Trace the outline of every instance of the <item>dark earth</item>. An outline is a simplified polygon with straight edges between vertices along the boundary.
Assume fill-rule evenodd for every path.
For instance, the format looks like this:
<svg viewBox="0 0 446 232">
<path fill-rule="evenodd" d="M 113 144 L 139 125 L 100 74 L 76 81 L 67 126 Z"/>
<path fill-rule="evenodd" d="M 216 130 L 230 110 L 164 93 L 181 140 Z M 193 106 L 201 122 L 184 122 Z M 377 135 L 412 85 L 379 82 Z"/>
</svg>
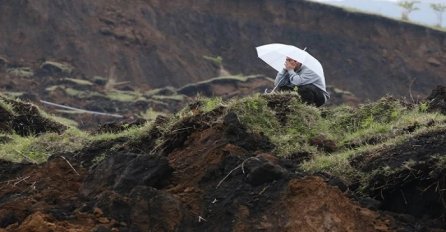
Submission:
<svg viewBox="0 0 446 232">
<path fill-rule="evenodd" d="M 0 230 L 9 231 L 258 231 L 316 231 L 320 229 L 334 231 L 444 231 L 445 225 L 444 189 L 445 185 L 445 170 L 432 164 L 442 153 L 442 147 L 446 142 L 444 132 L 422 135 L 400 145 L 372 154 L 363 154 L 352 160 L 353 166 L 363 171 L 374 170 L 380 167 L 389 166 L 397 171 L 385 176 L 375 175 L 366 190 L 367 197 L 348 194 L 355 187 L 344 185 L 334 177 L 325 174 L 309 175 L 299 170 L 297 166 L 303 160 L 298 154 L 282 159 L 269 153 L 273 146 L 264 136 L 247 131 L 235 113 L 220 107 L 208 113 L 200 112 L 176 123 L 170 132 L 160 133 L 155 126 L 142 140 L 117 139 L 100 144 L 93 144 L 75 153 L 53 155 L 47 162 L 40 164 L 14 163 L 1 160 L 0 191 Z M 279 99 L 269 96 L 269 105 L 274 108 Z M 410 159 L 418 163 L 409 169 L 404 166 Z M 155 138 L 164 138 L 164 143 L 158 146 L 154 143 Z M 38 125 L 49 130 L 54 124 Z M 100 159 L 94 159 L 103 153 L 107 154 Z M 120 149 L 110 150 L 114 145 Z M 37 135 L 42 132 L 33 131 Z"/>
</svg>

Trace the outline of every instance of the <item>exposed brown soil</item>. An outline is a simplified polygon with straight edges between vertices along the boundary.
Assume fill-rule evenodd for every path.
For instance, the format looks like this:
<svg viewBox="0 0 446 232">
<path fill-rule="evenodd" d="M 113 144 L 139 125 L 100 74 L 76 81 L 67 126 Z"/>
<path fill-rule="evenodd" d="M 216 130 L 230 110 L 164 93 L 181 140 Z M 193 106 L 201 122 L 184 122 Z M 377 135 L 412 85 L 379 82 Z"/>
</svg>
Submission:
<svg viewBox="0 0 446 232">
<path fill-rule="evenodd" d="M 369 182 L 365 190 L 370 196 L 381 201 L 382 209 L 421 218 L 435 226 L 444 228 L 446 224 L 446 196 L 444 190 L 446 187 L 445 170 L 442 163 L 437 161 L 442 158 L 446 141 L 445 130 L 432 133 L 427 133 L 412 139 L 400 145 L 395 146 L 376 153 L 368 154 L 363 154 L 352 160 L 352 164 L 359 169 L 367 173 L 371 173 Z M 415 220 L 409 216 L 407 220 Z M 380 172 L 373 173 L 379 169 Z M 388 169 L 387 173 L 384 169 Z"/>
<path fill-rule="evenodd" d="M 431 231 L 443 231 L 441 218 L 444 213 L 440 199 L 430 195 L 430 202 L 415 194 L 415 190 L 431 183 L 439 183 L 438 189 L 442 189 L 445 173 L 438 173 L 438 178 L 427 182 L 419 176 L 382 188 L 384 212 L 368 208 L 349 197 L 346 186 L 336 182 L 336 178 L 327 175 L 309 176 L 298 171 L 297 166 L 302 160 L 299 154 L 286 158 L 279 158 L 269 153 L 274 146 L 261 135 L 251 133 L 240 123 L 236 114 L 219 108 L 208 113 L 198 112 L 194 115 L 177 123 L 168 134 L 158 133 L 156 127 L 139 141 L 121 139 L 93 144 L 74 154 L 55 154 L 44 164 L 16 164 L 4 161 L 0 161 L 0 231 L 204 231 L 419 231 L 423 229 Z M 373 165 L 402 165 L 403 159 L 386 158 L 388 154 L 407 154 L 413 145 L 410 141 L 405 146 L 379 154 L 358 158 L 355 165 L 360 169 L 373 168 Z M 424 157 L 426 161 L 437 148 L 429 149 L 433 141 L 443 141 L 443 132 L 413 140 L 427 144 L 418 152 L 405 158 Z M 409 206 L 401 204 L 401 197 L 392 194 L 399 185 L 405 193 Z M 375 185 L 370 185 L 370 196 L 379 198 Z M 157 138 L 164 138 L 165 143 L 158 145 L 153 142 Z M 413 217 L 428 217 L 424 222 Z M 433 189 L 425 193 L 439 195 Z M 414 212 L 411 207 L 412 202 L 418 207 Z M 438 150 L 443 145 L 438 143 Z"/>
<path fill-rule="evenodd" d="M 228 77 L 223 79 L 215 78 L 205 82 L 191 83 L 180 88 L 166 87 L 150 91 L 142 86 L 134 87 L 129 84 L 110 87 L 106 79 L 89 80 L 76 69 L 69 73 L 65 73 L 43 66 L 38 69 L 36 74 L 30 77 L 20 77 L 0 71 L 0 87 L 4 94 L 18 94 L 20 99 L 32 102 L 48 112 L 53 114 L 62 116 L 76 121 L 80 129 L 109 131 L 118 129 L 117 125 L 126 122 L 131 124 L 142 121 L 141 117 L 150 109 L 154 112 L 166 114 L 176 112 L 191 102 L 197 95 L 209 97 L 221 97 L 225 99 L 245 96 L 262 91 L 273 83 L 271 79 L 260 75 L 248 77 L 245 79 Z M 43 103 L 43 101 L 80 109 L 114 115 L 93 114 L 82 112 L 77 112 L 56 106 Z M 121 99 L 107 96 L 111 93 L 121 94 L 128 98 L 133 96 L 134 99 Z M 80 84 L 75 81 L 88 81 L 90 84 Z M 6 112 L 0 112 L 3 118 L 7 118 Z"/>
<path fill-rule="evenodd" d="M 0 2 L 0 90 L 29 100 L 50 111 L 76 120 L 83 129 L 95 127 L 94 133 L 115 132 L 143 124 L 138 116 L 150 108 L 159 112 L 173 112 L 188 104 L 195 95 L 231 97 L 252 94 L 271 87 L 274 71 L 257 58 L 254 47 L 262 44 L 279 41 L 305 47 L 322 61 L 332 97 L 330 104 L 356 104 L 367 99 L 376 99 L 386 94 L 418 98 L 427 94 L 431 87 L 445 83 L 445 33 L 378 17 L 353 13 L 305 1 L 296 1 L 282 11 L 278 11 L 288 1 L 261 1 L 255 0 L 215 2 L 187 0 L 175 1 L 140 0 L 130 3 L 116 0 L 78 1 L 73 3 L 38 0 Z M 265 136 L 248 131 L 234 112 L 227 112 L 223 107 L 204 113 L 189 105 L 194 115 L 180 121 L 167 133 L 156 126 L 137 140 L 126 138 L 97 142 L 74 153 L 54 155 L 44 164 L 0 162 L 0 231 L 24 232 L 33 231 L 343 231 L 446 231 L 445 168 L 438 165 L 444 163 L 445 131 L 421 135 L 402 144 L 373 153 L 361 154 L 351 160 L 351 166 L 370 175 L 360 197 L 351 193 L 359 186 L 348 186 L 336 177 L 323 173 L 310 177 L 296 166 L 313 154 L 298 153 L 280 159 L 269 152 L 275 147 Z M 0 106 L 0 144 L 11 140 L 9 133 L 37 136 L 47 132 L 61 133 L 67 128 L 42 116 L 34 105 L 2 98 L 15 112 Z M 121 114 L 124 119 L 84 114 L 69 114 L 39 103 L 43 100 L 93 111 Z M 286 123 L 288 110 L 286 103 L 290 96 L 280 98 L 266 97 L 281 122 Z M 429 96 L 429 110 L 445 111 L 445 88 L 440 86 Z M 230 78 L 200 82 L 228 70 L 234 74 L 264 74 L 244 81 Z M 112 90 L 138 93 L 144 97 L 129 101 L 113 99 L 105 96 Z M 312 139 L 311 143 L 329 152 L 338 148 L 322 135 Z M 223 56 L 222 66 L 206 57 Z M 162 125 L 166 120 L 158 116 L 157 124 Z M 155 140 L 161 138 L 165 142 L 158 144 Z M 296 15 L 305 20 L 292 20 Z M 396 39 L 395 30 L 402 36 Z"/>
</svg>

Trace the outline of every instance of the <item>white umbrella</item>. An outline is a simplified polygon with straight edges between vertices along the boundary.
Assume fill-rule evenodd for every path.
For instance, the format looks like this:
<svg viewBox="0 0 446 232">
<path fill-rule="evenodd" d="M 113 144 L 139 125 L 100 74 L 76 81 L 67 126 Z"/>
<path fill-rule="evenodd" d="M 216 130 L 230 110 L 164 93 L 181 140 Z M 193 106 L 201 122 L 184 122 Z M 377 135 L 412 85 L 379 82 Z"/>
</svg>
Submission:
<svg viewBox="0 0 446 232">
<path fill-rule="evenodd" d="M 275 43 L 256 47 L 258 57 L 276 70 L 280 71 L 284 68 L 284 64 L 287 56 L 291 58 L 298 61 L 314 72 L 318 75 L 324 80 L 325 79 L 323 70 L 322 66 L 319 61 L 307 52 L 297 47 L 290 45 Z"/>
</svg>

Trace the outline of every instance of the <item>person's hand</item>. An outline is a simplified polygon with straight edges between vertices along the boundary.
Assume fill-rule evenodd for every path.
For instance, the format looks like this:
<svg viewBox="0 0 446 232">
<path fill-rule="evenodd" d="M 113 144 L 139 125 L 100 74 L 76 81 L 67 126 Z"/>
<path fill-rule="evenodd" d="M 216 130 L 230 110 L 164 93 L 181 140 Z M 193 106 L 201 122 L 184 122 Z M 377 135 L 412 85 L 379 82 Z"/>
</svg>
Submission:
<svg viewBox="0 0 446 232">
<path fill-rule="evenodd" d="M 297 62 L 296 62 L 292 60 L 287 59 L 285 62 L 285 69 L 289 71 L 292 70 L 294 70 L 297 66 Z"/>
</svg>

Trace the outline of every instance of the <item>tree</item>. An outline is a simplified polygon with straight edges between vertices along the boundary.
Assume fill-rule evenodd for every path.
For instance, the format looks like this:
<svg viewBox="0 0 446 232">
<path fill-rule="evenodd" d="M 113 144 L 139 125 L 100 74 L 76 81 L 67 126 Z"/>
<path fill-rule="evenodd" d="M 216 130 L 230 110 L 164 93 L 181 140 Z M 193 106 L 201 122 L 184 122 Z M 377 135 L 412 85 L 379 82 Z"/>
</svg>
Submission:
<svg viewBox="0 0 446 232">
<path fill-rule="evenodd" d="M 419 1 L 400 1 L 399 0 L 398 5 L 403 8 L 402 16 L 402 20 L 407 21 L 409 21 L 409 14 L 414 11 L 420 9 L 417 7 L 415 7 L 415 4 L 419 3 Z"/>
<path fill-rule="evenodd" d="M 433 3 L 430 5 L 433 10 L 434 10 L 437 15 L 438 20 L 437 22 L 437 26 L 440 27 L 442 26 L 442 20 L 443 14 L 446 10 L 446 5 L 439 3 Z"/>
</svg>

